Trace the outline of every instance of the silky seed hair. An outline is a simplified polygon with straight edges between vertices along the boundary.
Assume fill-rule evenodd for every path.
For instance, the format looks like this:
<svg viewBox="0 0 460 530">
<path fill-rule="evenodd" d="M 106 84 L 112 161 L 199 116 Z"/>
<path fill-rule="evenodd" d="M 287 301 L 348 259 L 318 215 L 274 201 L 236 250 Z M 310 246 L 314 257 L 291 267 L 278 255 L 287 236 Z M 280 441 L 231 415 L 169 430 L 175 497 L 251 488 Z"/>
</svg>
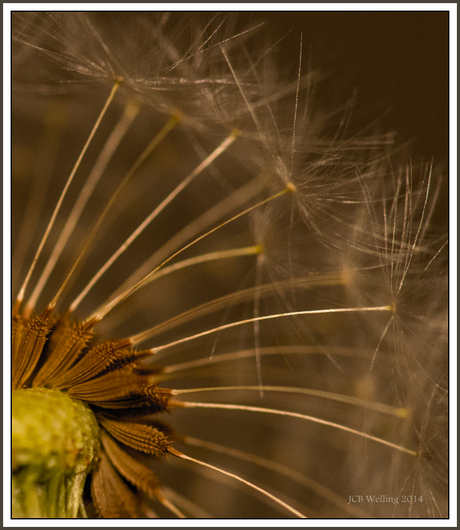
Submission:
<svg viewBox="0 0 460 530">
<path fill-rule="evenodd" d="M 294 75 L 287 78 L 261 23 L 245 26 L 231 14 L 98 12 L 13 12 L 12 213 L 13 252 L 12 351 L 12 518 L 369 518 L 447 518 L 447 235 L 435 218 L 443 175 L 433 162 L 419 164 L 403 157 L 388 134 L 375 134 L 370 127 L 348 135 L 351 103 L 328 113 L 314 112 L 314 96 L 325 77 L 310 66 L 302 35 Z"/>
</svg>

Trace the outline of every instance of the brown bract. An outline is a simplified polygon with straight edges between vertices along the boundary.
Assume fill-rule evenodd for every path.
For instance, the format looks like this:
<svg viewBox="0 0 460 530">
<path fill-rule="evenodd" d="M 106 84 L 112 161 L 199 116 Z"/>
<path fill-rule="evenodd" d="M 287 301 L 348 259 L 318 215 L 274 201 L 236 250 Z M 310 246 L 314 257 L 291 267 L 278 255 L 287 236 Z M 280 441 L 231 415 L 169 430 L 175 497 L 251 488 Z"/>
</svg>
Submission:
<svg viewBox="0 0 460 530">
<path fill-rule="evenodd" d="M 91 476 L 91 493 L 97 513 L 104 517 L 147 517 L 148 510 L 135 493 L 136 488 L 152 497 L 161 497 L 158 483 L 152 471 L 127 452 L 127 448 L 146 454 L 163 458 L 172 442 L 168 429 L 159 423 L 143 423 L 133 417 L 167 411 L 171 391 L 151 382 L 155 371 L 138 366 L 138 358 L 142 357 L 142 352 L 136 352 L 130 345 L 130 339 L 97 343 L 93 341 L 92 324 L 71 323 L 58 317 L 52 318 L 52 310 L 48 308 L 38 316 L 34 315 L 26 318 L 17 313 L 13 319 L 14 335 L 13 366 L 12 379 L 14 389 L 39 388 L 59 389 L 71 397 L 91 406 L 99 422 L 102 451 L 95 470 Z M 123 479 L 132 485 L 132 490 Z"/>
</svg>

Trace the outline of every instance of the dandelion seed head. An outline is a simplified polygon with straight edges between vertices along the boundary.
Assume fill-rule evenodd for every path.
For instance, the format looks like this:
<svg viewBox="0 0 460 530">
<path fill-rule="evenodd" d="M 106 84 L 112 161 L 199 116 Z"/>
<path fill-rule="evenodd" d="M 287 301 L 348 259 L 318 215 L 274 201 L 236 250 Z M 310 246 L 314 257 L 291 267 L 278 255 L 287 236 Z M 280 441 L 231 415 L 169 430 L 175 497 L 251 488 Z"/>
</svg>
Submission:
<svg viewBox="0 0 460 530">
<path fill-rule="evenodd" d="M 228 53 L 233 55 L 257 29 L 244 31 L 240 34 L 230 33 L 232 24 L 223 16 L 216 15 L 205 25 L 200 24 L 199 16 L 173 14 L 166 20 L 154 13 L 55 13 L 22 14 L 16 13 L 13 22 L 13 42 L 22 50 L 29 48 L 28 55 L 33 54 L 40 77 L 34 79 L 33 91 L 41 86 L 44 91 L 71 92 L 90 83 L 111 85 L 116 80 L 122 84 L 121 90 L 136 98 L 142 103 L 166 115 L 181 113 L 190 126 L 200 129 L 203 133 L 218 126 L 225 130 L 229 124 L 245 126 L 247 113 L 222 54 L 220 46 L 224 46 Z M 250 64 L 239 68 L 244 74 L 244 84 L 252 94 L 251 99 L 257 100 L 261 95 L 257 77 Z M 17 71 L 16 85 L 25 87 L 30 75 Z M 266 78 L 263 83 L 271 86 L 275 94 L 278 89 Z"/>
<path fill-rule="evenodd" d="M 323 77 L 315 70 L 307 71 L 302 36 L 296 76 L 286 81 L 258 25 L 236 31 L 233 16 L 212 15 L 205 20 L 182 13 L 49 13 L 14 13 L 13 181 L 14 185 L 13 232 L 16 240 L 12 354 L 14 396 L 26 396 L 25 417 L 13 413 L 14 447 L 20 447 L 27 422 L 46 436 L 53 434 L 38 424 L 33 395 L 43 395 L 77 404 L 76 433 L 89 417 L 95 430 L 89 458 L 79 475 L 45 452 L 44 465 L 60 467 L 53 477 L 36 474 L 33 437 L 26 436 L 26 459 L 14 452 L 15 514 L 28 517 L 30 505 L 39 506 L 36 517 L 148 518 L 153 517 L 446 517 L 447 341 L 445 235 L 432 224 L 437 196 L 436 172 L 425 166 L 418 183 L 413 164 L 395 169 L 392 135 L 348 134 L 352 103 L 326 112 L 317 111 L 313 99 Z M 413 491 L 427 499 L 426 504 L 352 506 L 346 499 L 365 485 L 370 495 L 388 491 L 401 495 Z"/>
</svg>

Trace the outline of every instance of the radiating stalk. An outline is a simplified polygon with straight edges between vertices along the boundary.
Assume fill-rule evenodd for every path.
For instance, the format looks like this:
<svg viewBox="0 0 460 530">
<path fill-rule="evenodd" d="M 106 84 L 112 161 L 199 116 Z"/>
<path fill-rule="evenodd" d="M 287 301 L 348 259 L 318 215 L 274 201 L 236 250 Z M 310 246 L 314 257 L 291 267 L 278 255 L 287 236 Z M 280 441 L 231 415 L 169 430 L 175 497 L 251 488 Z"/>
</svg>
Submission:
<svg viewBox="0 0 460 530">
<path fill-rule="evenodd" d="M 239 134 L 239 131 L 233 131 L 210 155 L 189 174 L 187 178 L 168 195 L 125 241 L 119 248 L 98 271 L 70 306 L 70 312 L 74 311 L 85 297 L 94 285 L 120 256 L 143 231 L 175 198 L 197 176 L 205 169 L 233 143 Z"/>
<path fill-rule="evenodd" d="M 117 79 L 94 126 L 76 162 L 57 203 L 40 244 L 19 293 L 15 304 L 18 309 L 22 301 L 28 284 L 42 250 L 48 238 L 50 232 L 54 225 L 57 215 L 59 212 L 64 199 L 76 173 L 85 154 L 108 108 L 114 97 L 117 90 L 121 83 L 121 81 Z M 25 314 L 28 314 L 34 308 L 26 306 Z"/>
<path fill-rule="evenodd" d="M 335 428 L 381 444 L 397 450 L 415 457 L 419 453 L 399 445 L 358 430 L 339 424 L 312 416 L 294 412 L 235 404 L 188 402 L 177 402 L 171 401 L 170 404 L 172 406 L 176 405 L 180 407 L 189 408 L 205 408 L 214 409 L 235 410 L 262 413 L 292 417 L 309 421 L 319 424 Z"/>
<path fill-rule="evenodd" d="M 91 195 L 122 139 L 138 113 L 139 107 L 137 103 L 131 101 L 127 104 L 124 112 L 119 122 L 110 135 L 75 203 L 62 230 L 60 237 L 54 246 L 53 250 L 30 298 L 28 305 L 32 308 L 34 308 L 39 297 L 75 227 Z"/>
</svg>

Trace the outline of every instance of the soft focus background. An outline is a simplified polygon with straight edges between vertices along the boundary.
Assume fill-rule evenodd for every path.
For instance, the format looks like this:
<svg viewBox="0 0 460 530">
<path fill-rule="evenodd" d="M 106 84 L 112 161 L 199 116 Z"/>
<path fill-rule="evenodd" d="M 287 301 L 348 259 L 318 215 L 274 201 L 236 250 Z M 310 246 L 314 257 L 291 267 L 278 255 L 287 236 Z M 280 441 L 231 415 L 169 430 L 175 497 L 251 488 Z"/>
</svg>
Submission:
<svg viewBox="0 0 460 530">
<path fill-rule="evenodd" d="M 411 150 L 414 155 L 441 162 L 447 162 L 448 150 L 448 67 L 449 12 L 315 12 L 299 12 L 240 13 L 240 19 L 266 20 L 273 35 L 280 38 L 285 36 L 280 45 L 293 70 L 297 68 L 295 61 L 299 48 L 299 33 L 303 32 L 304 62 L 311 61 L 311 65 L 331 75 L 321 87 L 335 97 L 345 99 L 356 89 L 356 109 L 353 122 L 359 117 L 361 125 L 368 125 L 369 121 L 380 117 L 381 129 L 397 131 L 397 143 L 411 142 Z"/>
</svg>

